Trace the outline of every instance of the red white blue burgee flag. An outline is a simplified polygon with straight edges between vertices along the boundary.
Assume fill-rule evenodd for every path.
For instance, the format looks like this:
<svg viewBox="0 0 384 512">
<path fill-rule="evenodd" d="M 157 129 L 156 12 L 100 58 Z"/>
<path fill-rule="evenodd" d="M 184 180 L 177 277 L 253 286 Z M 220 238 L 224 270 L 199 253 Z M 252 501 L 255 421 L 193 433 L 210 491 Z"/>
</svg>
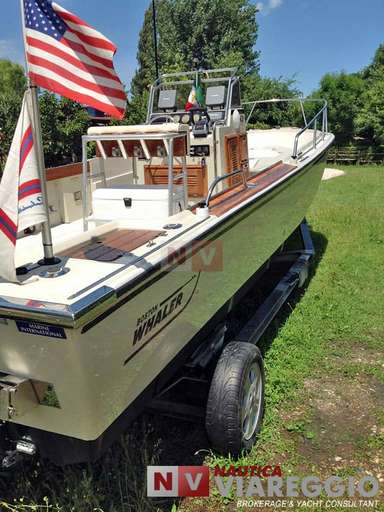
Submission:
<svg viewBox="0 0 384 512">
<path fill-rule="evenodd" d="M 38 173 L 36 153 L 32 130 L 30 93 L 28 90 L 24 96 L 22 107 L 0 185 L 0 277 L 10 281 L 17 281 L 14 261 L 17 233 L 22 231 L 29 227 L 42 223 L 47 220 L 43 203 L 41 184 Z"/>
<path fill-rule="evenodd" d="M 117 48 L 111 41 L 78 17 L 51 0 L 24 0 L 24 5 L 26 40 L 26 53 L 30 77 L 36 85 L 83 104 L 94 108 L 119 119 L 123 118 L 126 108 L 127 98 L 123 86 L 114 69 L 113 58 Z"/>
</svg>

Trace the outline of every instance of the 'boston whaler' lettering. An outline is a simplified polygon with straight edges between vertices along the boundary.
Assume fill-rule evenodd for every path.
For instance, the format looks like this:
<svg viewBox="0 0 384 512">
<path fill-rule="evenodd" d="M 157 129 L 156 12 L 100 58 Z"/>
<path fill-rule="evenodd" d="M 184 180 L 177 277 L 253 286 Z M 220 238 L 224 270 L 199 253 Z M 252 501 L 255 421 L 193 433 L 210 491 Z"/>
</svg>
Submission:
<svg viewBox="0 0 384 512">
<path fill-rule="evenodd" d="M 167 297 L 160 302 L 152 305 L 151 307 L 137 318 L 135 330 L 133 334 L 133 339 L 132 344 L 134 348 L 138 344 L 139 350 L 151 339 L 155 336 L 171 321 L 183 311 L 191 299 L 196 288 L 196 283 L 199 275 L 195 274 L 186 282 Z"/>
<path fill-rule="evenodd" d="M 128 364 L 130 360 L 150 342 L 156 339 L 159 334 L 171 324 L 180 315 L 181 315 L 190 303 L 195 293 L 200 276 L 200 272 L 191 276 L 186 282 L 171 293 L 170 295 L 159 302 L 151 305 L 143 314 L 140 314 L 136 321 L 136 325 L 132 333 L 132 349 L 128 357 L 124 362 L 124 366 Z M 190 321 L 187 316 L 184 321 L 187 325 Z"/>
<path fill-rule="evenodd" d="M 170 298 L 164 303 L 160 305 L 158 311 L 152 316 L 139 325 L 136 329 L 134 334 L 133 345 L 140 341 L 143 337 L 150 333 L 153 329 L 166 319 L 171 313 L 181 306 L 183 298 L 183 292 L 180 292 L 179 294 Z"/>
</svg>

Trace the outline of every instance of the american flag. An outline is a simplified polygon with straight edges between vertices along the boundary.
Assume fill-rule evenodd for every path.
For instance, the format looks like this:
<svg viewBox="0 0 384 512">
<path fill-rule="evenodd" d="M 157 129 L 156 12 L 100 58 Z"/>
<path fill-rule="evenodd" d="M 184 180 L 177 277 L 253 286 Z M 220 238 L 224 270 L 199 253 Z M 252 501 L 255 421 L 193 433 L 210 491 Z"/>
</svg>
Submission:
<svg viewBox="0 0 384 512">
<path fill-rule="evenodd" d="M 93 107 L 116 118 L 121 119 L 124 115 L 127 99 L 123 86 L 116 73 L 113 66 L 113 58 L 117 47 L 99 32 L 76 16 L 50 0 L 24 0 L 25 27 L 26 33 L 26 51 L 30 78 L 33 80 L 34 84 L 88 106 Z"/>
</svg>

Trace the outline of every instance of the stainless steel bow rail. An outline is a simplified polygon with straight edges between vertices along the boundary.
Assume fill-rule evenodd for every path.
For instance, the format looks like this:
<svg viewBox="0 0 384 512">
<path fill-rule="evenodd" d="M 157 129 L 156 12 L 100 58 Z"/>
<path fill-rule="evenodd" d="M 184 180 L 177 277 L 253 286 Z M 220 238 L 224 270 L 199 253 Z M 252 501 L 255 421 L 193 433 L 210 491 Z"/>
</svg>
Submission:
<svg viewBox="0 0 384 512">
<path fill-rule="evenodd" d="M 325 137 L 328 132 L 328 106 L 326 100 L 313 98 L 275 98 L 267 100 L 258 100 L 242 103 L 243 106 L 248 105 L 252 105 L 251 109 L 246 121 L 247 126 L 257 106 L 263 104 L 292 103 L 298 103 L 303 117 L 304 127 L 298 131 L 295 137 L 292 155 L 292 159 L 296 159 L 304 153 L 299 151 L 299 141 L 301 136 L 309 129 L 313 129 L 313 138 L 312 145 L 304 151 L 307 151 L 316 148 L 318 142 L 325 139 Z M 308 121 L 305 111 L 304 104 L 307 103 L 321 103 L 322 105 L 319 111 Z M 321 123 L 321 129 L 318 127 Z"/>
</svg>

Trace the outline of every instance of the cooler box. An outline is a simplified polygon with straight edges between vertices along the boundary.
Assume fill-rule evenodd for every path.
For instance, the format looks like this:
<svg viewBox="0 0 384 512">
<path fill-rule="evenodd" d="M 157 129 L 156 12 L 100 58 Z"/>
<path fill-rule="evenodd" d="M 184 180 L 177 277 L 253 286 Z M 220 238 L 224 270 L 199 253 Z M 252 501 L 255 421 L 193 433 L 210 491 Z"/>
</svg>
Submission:
<svg viewBox="0 0 384 512">
<path fill-rule="evenodd" d="M 119 188 L 100 188 L 95 190 L 92 195 L 92 200 L 93 214 L 94 218 L 102 220 L 114 220 L 124 218 L 135 220 L 148 219 L 156 219 L 168 217 L 168 186 L 138 185 L 132 187 L 128 186 Z"/>
</svg>

